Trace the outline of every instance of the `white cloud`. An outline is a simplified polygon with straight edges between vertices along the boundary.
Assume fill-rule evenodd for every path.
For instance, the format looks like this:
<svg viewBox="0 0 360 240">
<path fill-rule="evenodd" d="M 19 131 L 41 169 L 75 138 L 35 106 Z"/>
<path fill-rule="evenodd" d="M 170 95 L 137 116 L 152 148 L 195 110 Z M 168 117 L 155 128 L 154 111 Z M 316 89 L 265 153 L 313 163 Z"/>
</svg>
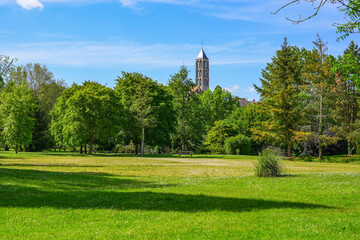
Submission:
<svg viewBox="0 0 360 240">
<path fill-rule="evenodd" d="M 248 93 L 255 93 L 255 88 L 251 86 L 249 86 L 246 90 L 245 88 L 243 92 Z"/>
<path fill-rule="evenodd" d="M 38 0 L 16 0 L 19 5 L 24 8 L 29 10 L 34 8 L 38 8 L 42 9 L 43 8 L 43 4 Z"/>
<path fill-rule="evenodd" d="M 232 93 L 238 92 L 236 91 L 240 88 L 236 83 L 235 85 L 231 85 L 231 86 L 227 88 L 225 87 L 224 89 Z"/>
<path fill-rule="evenodd" d="M 131 66 L 138 66 L 154 68 L 175 67 L 185 64 L 189 66 L 193 65 L 194 58 L 200 47 L 199 45 L 183 44 L 174 45 L 170 44 L 160 44 L 144 45 L 133 42 L 116 40 L 111 42 L 79 41 L 74 40 L 70 41 L 44 42 L 33 43 L 13 44 L 0 44 L 0 52 L 7 55 L 18 58 L 20 63 L 35 62 L 40 62 L 44 64 L 54 64 L 68 66 L 89 66 L 97 68 L 101 68 Z M 271 47 L 266 44 L 260 43 L 249 42 L 235 48 L 227 48 L 235 43 L 226 43 L 213 46 L 207 46 L 205 50 L 210 59 L 211 65 L 244 64 L 248 64 L 265 63 L 272 56 Z M 238 90 L 238 86 L 234 85 L 232 91 Z M 265 53 L 263 49 L 267 49 Z"/>
</svg>

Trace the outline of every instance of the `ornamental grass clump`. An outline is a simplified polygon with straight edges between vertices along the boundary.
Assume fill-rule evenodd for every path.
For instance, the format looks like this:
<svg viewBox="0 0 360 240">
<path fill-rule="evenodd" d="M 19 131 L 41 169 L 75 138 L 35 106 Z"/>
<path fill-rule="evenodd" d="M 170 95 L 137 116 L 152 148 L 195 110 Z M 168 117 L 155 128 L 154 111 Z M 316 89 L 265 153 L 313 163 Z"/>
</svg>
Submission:
<svg viewBox="0 0 360 240">
<path fill-rule="evenodd" d="M 282 167 L 280 162 L 281 156 L 273 150 L 268 148 L 264 150 L 259 154 L 259 156 L 258 160 L 255 164 L 255 172 L 256 176 L 261 177 L 277 177 L 281 175 L 281 173 Z"/>
</svg>

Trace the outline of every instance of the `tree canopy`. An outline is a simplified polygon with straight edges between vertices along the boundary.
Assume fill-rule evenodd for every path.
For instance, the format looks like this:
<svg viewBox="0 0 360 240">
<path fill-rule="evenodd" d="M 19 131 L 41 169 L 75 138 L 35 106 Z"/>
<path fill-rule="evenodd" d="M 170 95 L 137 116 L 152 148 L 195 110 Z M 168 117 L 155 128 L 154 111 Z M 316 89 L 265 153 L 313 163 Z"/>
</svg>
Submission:
<svg viewBox="0 0 360 240">
<path fill-rule="evenodd" d="M 295 50 L 290 46 L 285 38 L 280 50 L 276 51 L 276 56 L 272 58 L 272 62 L 267 64 L 267 67 L 262 71 L 261 86 L 254 85 L 258 93 L 260 93 L 262 100 L 259 104 L 260 111 L 268 115 L 268 120 L 258 123 L 258 125 L 252 129 L 255 138 L 261 140 L 272 141 L 284 144 L 287 148 L 287 155 L 291 157 L 291 151 L 293 143 L 302 139 L 308 135 L 308 134 L 300 130 L 299 126 L 304 117 L 304 113 L 300 107 L 301 95 L 301 87 L 304 83 L 301 77 L 301 67 L 299 63 L 299 56 Z"/>
<path fill-rule="evenodd" d="M 91 154 L 93 150 L 93 145 L 97 143 L 107 144 L 112 140 L 118 132 L 121 124 L 122 111 L 122 107 L 114 91 L 110 88 L 104 86 L 96 82 L 87 81 L 80 85 L 75 84 L 70 88 L 65 90 L 54 106 L 51 113 L 52 119 L 52 133 L 59 144 L 65 144 L 69 146 L 78 146 L 82 144 L 89 144 L 89 153 Z"/>
<path fill-rule="evenodd" d="M 33 95 L 31 91 L 25 83 L 19 84 L 12 82 L 7 82 L 6 89 L 1 93 L 0 116 L 2 128 L 2 134 L 5 144 L 14 147 L 17 154 L 19 147 L 27 147 L 32 141 L 32 135 L 34 127 L 34 122 L 33 113 L 37 106 L 36 106 Z"/>
</svg>

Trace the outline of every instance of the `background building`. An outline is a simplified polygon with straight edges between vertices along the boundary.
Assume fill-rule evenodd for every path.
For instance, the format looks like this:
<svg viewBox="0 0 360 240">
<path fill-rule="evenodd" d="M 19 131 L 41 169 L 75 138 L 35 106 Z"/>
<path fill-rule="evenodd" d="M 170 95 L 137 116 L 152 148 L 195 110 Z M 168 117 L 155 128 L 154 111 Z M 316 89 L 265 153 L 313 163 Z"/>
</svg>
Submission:
<svg viewBox="0 0 360 240">
<path fill-rule="evenodd" d="M 195 66 L 196 71 L 195 72 L 196 76 L 195 77 L 195 81 L 196 85 L 200 87 L 201 91 L 203 92 L 209 89 L 209 60 L 204 51 L 203 48 L 202 48 L 199 54 L 196 59 Z"/>
</svg>

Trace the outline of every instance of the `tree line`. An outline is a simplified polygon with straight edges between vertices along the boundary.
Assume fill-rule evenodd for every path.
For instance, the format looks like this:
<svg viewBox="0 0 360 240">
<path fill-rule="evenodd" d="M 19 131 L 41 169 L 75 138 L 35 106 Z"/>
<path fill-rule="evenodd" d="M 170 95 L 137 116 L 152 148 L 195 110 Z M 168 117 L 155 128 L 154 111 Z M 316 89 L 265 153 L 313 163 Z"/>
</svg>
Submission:
<svg viewBox="0 0 360 240">
<path fill-rule="evenodd" d="M 255 87 L 261 98 L 259 102 L 245 106 L 239 106 L 239 99 L 218 85 L 213 91 L 207 90 L 203 94 L 189 77 L 189 71 L 186 66 L 181 66 L 178 72 L 170 76 L 166 86 L 140 73 L 123 72 L 115 81 L 115 86 L 111 88 L 92 81 L 86 81 L 81 84 L 66 85 L 64 80 L 56 80 L 46 66 L 39 64 L 15 65 L 16 60 L 6 56 L 0 56 L 0 141 L 5 149 L 36 151 L 54 148 L 68 149 L 91 154 L 96 150 L 142 154 L 146 152 L 163 153 L 172 153 L 185 150 L 201 153 L 224 154 L 250 154 L 257 155 L 264 147 L 271 145 L 281 147 L 289 155 L 317 155 L 321 157 L 326 154 L 355 153 L 359 144 L 359 91 L 360 49 L 353 41 L 340 57 L 328 56 L 326 44 L 318 36 L 312 50 L 302 49 L 290 45 L 286 38 L 280 48 L 262 72 L 261 85 Z"/>
</svg>

